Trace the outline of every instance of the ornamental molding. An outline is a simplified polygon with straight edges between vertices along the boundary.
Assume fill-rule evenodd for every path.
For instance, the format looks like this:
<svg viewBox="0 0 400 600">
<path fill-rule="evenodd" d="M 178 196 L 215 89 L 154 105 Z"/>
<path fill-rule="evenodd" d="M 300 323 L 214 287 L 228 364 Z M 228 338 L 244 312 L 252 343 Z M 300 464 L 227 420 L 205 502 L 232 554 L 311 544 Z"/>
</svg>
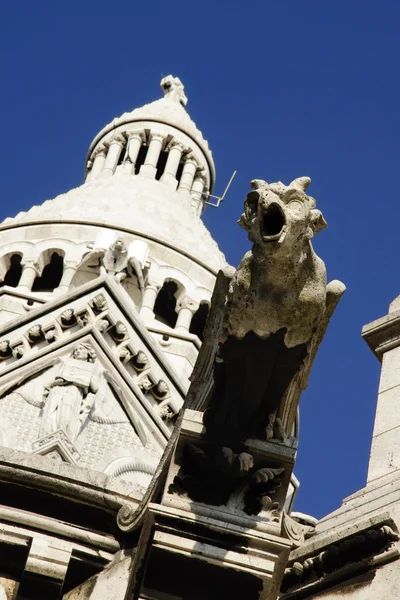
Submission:
<svg viewBox="0 0 400 600">
<path fill-rule="evenodd" d="M 378 565 L 400 558 L 399 550 L 394 545 L 400 538 L 396 526 L 390 517 L 385 513 L 361 522 L 340 532 L 326 536 L 318 543 L 317 537 L 314 541 L 306 543 L 291 554 L 282 582 L 280 600 L 289 600 L 312 596 L 322 590 L 336 585 L 373 568 Z M 299 540 L 294 540 L 288 529 L 284 527 L 284 531 L 296 545 Z"/>
<path fill-rule="evenodd" d="M 173 424 L 185 396 L 185 390 L 157 343 L 143 325 L 130 300 L 112 277 L 106 275 L 34 309 L 18 319 L 0 326 L 0 413 L 8 403 L 17 420 L 23 419 L 32 443 L 30 451 L 51 470 L 74 468 L 79 473 L 95 467 L 81 462 L 87 454 L 78 434 L 75 442 L 65 431 L 44 431 L 38 424 L 47 398 L 42 390 L 57 379 L 60 367 L 76 368 L 70 364 L 73 350 L 82 345 L 93 347 L 100 374 L 108 374 L 106 381 L 119 412 L 105 411 L 94 404 L 94 411 L 89 404 L 82 418 L 93 428 L 107 436 L 109 423 L 114 424 L 116 446 L 135 436 L 142 448 L 147 449 L 146 439 L 155 444 L 161 455 L 173 428 Z M 69 496 L 71 489 L 64 489 L 56 475 L 22 473 L 14 459 L 19 453 L 29 462 L 31 456 L 28 449 L 22 449 L 21 439 L 10 449 L 12 465 L 0 467 L 0 481 L 6 481 L 10 472 L 10 480 L 26 486 L 49 491 L 49 476 L 55 483 L 51 484 L 58 495 Z M 130 514 L 135 513 L 145 490 L 139 487 L 132 500 L 120 493 L 112 502 L 112 477 L 108 477 L 107 482 L 103 482 L 98 498 L 83 485 L 77 484 L 72 495 L 80 501 L 97 504 L 103 502 L 110 508 L 129 510 Z M 118 441 L 120 426 L 129 436 Z M 30 414 L 36 416 L 28 428 Z"/>
</svg>

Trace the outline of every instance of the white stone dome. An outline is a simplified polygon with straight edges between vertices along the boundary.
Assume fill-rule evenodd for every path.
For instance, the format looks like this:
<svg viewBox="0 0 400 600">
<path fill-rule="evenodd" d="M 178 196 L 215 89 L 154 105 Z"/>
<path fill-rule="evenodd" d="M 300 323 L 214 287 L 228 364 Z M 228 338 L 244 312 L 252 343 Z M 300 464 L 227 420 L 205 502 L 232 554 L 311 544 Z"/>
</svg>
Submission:
<svg viewBox="0 0 400 600">
<path fill-rule="evenodd" d="M 97 225 L 137 234 L 141 236 L 161 243 L 193 259 L 215 273 L 226 264 L 225 258 L 200 218 L 193 213 L 185 197 L 178 194 L 171 188 L 156 180 L 143 177 L 136 177 L 122 171 L 114 173 L 113 177 L 100 177 L 67 192 L 19 214 L 15 217 L 6 219 L 1 226 L 1 230 L 38 223 L 76 223 Z"/>
<path fill-rule="evenodd" d="M 123 126 L 141 122 L 166 124 L 175 128 L 188 136 L 196 142 L 204 154 L 209 168 L 211 177 L 210 188 L 212 188 L 215 182 L 215 167 L 211 151 L 207 142 L 204 138 L 202 133 L 198 128 L 187 112 L 184 107 L 188 101 L 184 94 L 183 87 L 179 79 L 168 76 L 161 80 L 161 86 L 165 93 L 164 97 L 128 112 L 126 112 L 119 117 L 115 118 L 100 131 L 91 143 L 88 154 L 88 159 L 90 159 L 92 153 L 99 141 L 109 134 L 117 129 L 121 129 Z"/>
</svg>

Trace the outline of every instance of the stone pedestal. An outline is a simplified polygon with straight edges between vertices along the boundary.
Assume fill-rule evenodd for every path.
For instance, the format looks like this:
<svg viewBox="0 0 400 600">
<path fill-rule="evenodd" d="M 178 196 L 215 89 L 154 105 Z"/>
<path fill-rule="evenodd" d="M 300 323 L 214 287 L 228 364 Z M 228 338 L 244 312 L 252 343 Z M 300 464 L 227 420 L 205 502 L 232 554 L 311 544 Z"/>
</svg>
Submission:
<svg viewBox="0 0 400 600">
<path fill-rule="evenodd" d="M 157 598 L 161 592 L 169 597 L 216 600 L 225 597 L 231 600 L 272 599 L 276 598 L 293 542 L 289 539 L 283 528 L 284 504 L 297 449 L 281 443 L 248 440 L 244 445 L 242 462 L 249 467 L 248 471 L 228 478 L 228 484 L 219 490 L 210 488 L 219 484 L 211 463 L 214 450 L 208 446 L 203 437 L 202 413 L 186 409 L 178 442 L 170 466 L 160 504 L 150 504 L 143 529 L 134 567 L 134 598 Z M 263 471 L 267 481 L 258 485 L 264 488 L 265 494 L 259 503 L 250 497 L 262 489 L 255 490 L 257 473 Z M 204 465 L 210 460 L 209 489 L 201 489 Z M 197 465 L 199 476 L 196 483 L 196 470 L 190 471 L 187 455 L 188 451 L 195 454 L 193 465 Z M 246 464 L 245 455 L 252 457 L 254 466 L 249 458 Z M 225 495 L 226 502 L 218 502 Z M 221 473 L 221 482 L 227 474 Z"/>
</svg>

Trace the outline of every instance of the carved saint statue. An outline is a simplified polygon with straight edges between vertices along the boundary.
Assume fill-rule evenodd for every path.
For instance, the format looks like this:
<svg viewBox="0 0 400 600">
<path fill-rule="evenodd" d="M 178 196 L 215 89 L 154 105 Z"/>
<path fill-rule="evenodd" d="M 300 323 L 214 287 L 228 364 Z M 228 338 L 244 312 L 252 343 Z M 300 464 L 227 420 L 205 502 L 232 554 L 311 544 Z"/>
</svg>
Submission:
<svg viewBox="0 0 400 600">
<path fill-rule="evenodd" d="M 115 397 L 125 406 L 130 406 L 129 417 L 135 431 L 144 447 L 147 442 L 147 435 L 141 420 L 132 407 L 131 399 L 121 387 L 113 374 L 102 367 L 91 344 L 86 342 L 78 342 L 70 355 L 34 365 L 24 373 L 23 378 L 7 383 L 0 391 L 0 399 L 13 395 L 18 396 L 33 406 L 40 410 L 40 423 L 38 439 L 42 439 L 60 430 L 64 432 L 74 445 L 84 431 L 89 421 L 101 424 L 127 423 L 127 417 Z"/>
<path fill-rule="evenodd" d="M 245 210 L 238 223 L 248 232 L 253 247 L 243 258 L 233 277 L 219 275 L 213 299 L 204 341 L 192 378 L 193 386 L 187 406 L 199 409 L 209 406 L 204 415 L 207 439 L 223 446 L 234 447 L 250 437 L 265 439 L 283 438 L 293 425 L 301 390 L 306 387 L 309 371 L 330 319 L 345 287 L 340 281 L 332 281 L 327 286 L 325 265 L 312 249 L 311 240 L 314 235 L 326 227 L 326 223 L 313 198 L 305 193 L 311 179 L 303 177 L 286 186 L 280 182 L 272 184 L 256 179 L 245 201 Z M 213 371 L 214 385 L 207 397 L 200 398 L 201 381 L 209 371 L 211 362 Z"/>
<path fill-rule="evenodd" d="M 93 267 L 99 269 L 100 274 L 110 274 L 119 283 L 127 277 L 136 276 L 140 290 L 143 291 L 145 282 L 144 278 L 145 264 L 147 256 L 147 245 L 140 240 L 136 240 L 127 247 L 122 237 L 118 237 L 106 247 L 96 247 L 84 257 L 78 267 L 78 270 L 88 267 Z"/>
<path fill-rule="evenodd" d="M 76 439 L 82 424 L 92 408 L 99 388 L 99 379 L 95 367 L 96 353 L 89 343 L 80 343 L 74 350 L 71 357 L 61 359 L 55 378 L 44 388 L 44 406 L 42 410 L 42 418 L 40 435 L 43 436 L 61 429 L 67 434 L 72 442 Z"/>
</svg>

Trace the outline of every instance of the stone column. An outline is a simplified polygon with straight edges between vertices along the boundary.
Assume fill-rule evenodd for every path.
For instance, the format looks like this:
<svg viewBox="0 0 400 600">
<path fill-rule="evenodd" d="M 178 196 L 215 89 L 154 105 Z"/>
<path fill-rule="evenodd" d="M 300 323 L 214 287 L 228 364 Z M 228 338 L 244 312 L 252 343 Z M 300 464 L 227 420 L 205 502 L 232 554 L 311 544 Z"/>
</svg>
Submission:
<svg viewBox="0 0 400 600">
<path fill-rule="evenodd" d="M 63 273 L 59 286 L 54 290 L 54 293 L 59 294 L 66 293 L 69 289 L 70 285 L 78 267 L 78 262 L 69 260 L 64 260 L 64 264 Z"/>
<path fill-rule="evenodd" d="M 109 147 L 106 160 L 103 171 L 104 174 L 107 174 L 107 176 L 111 176 L 114 172 L 118 163 L 119 156 L 126 141 L 124 136 L 122 134 L 118 134 L 109 141 Z"/>
<path fill-rule="evenodd" d="M 184 297 L 178 304 L 178 316 L 177 321 L 175 327 L 175 331 L 181 333 L 187 334 L 189 331 L 190 325 L 193 315 L 197 310 L 200 305 L 188 297 Z"/>
<path fill-rule="evenodd" d="M 176 189 L 178 183 L 176 178 L 176 174 L 178 169 L 184 147 L 182 144 L 175 140 L 172 140 L 168 146 L 168 156 L 164 172 L 161 178 L 161 181 L 170 185 Z"/>
<path fill-rule="evenodd" d="M 400 339 L 399 297 L 390 305 L 389 314 L 363 327 L 362 335 L 377 358 L 382 361 L 382 366 L 379 386 L 376 412 L 367 479 L 367 485 L 377 480 L 396 472 L 397 478 L 400 470 Z"/>
<path fill-rule="evenodd" d="M 128 142 L 127 153 L 124 165 L 124 171 L 129 172 L 135 174 L 135 169 L 136 161 L 141 147 L 145 139 L 145 135 L 143 131 L 136 132 L 129 133 L 129 138 Z"/>
<path fill-rule="evenodd" d="M 178 192 L 187 193 L 191 191 L 192 186 L 195 174 L 198 168 L 198 162 L 193 154 L 188 154 L 186 158 L 180 182 L 178 188 Z"/>
<path fill-rule="evenodd" d="M 155 178 L 157 170 L 157 165 L 158 161 L 162 148 L 165 137 L 158 133 L 151 133 L 150 137 L 150 141 L 145 161 L 140 170 L 140 174 L 151 178 Z"/>
<path fill-rule="evenodd" d="M 22 268 L 23 266 L 21 277 L 17 289 L 23 292 L 30 292 L 35 279 L 39 274 L 39 266 L 37 261 L 33 259 L 34 260 L 22 260 L 21 262 Z"/>
<path fill-rule="evenodd" d="M 106 160 L 107 148 L 105 144 L 101 144 L 97 148 L 93 154 L 94 159 L 92 168 L 86 180 L 93 179 L 97 177 L 103 169 Z"/>
<path fill-rule="evenodd" d="M 207 182 L 204 169 L 197 172 L 192 186 L 191 195 L 192 200 L 191 205 L 193 212 L 197 215 L 201 215 L 203 209 L 202 194 L 204 190 L 205 186 Z"/>
<path fill-rule="evenodd" d="M 144 320 L 149 320 L 154 318 L 154 312 L 153 310 L 160 286 L 153 282 L 149 282 L 146 287 L 143 294 L 143 298 L 140 313 Z"/>
</svg>

